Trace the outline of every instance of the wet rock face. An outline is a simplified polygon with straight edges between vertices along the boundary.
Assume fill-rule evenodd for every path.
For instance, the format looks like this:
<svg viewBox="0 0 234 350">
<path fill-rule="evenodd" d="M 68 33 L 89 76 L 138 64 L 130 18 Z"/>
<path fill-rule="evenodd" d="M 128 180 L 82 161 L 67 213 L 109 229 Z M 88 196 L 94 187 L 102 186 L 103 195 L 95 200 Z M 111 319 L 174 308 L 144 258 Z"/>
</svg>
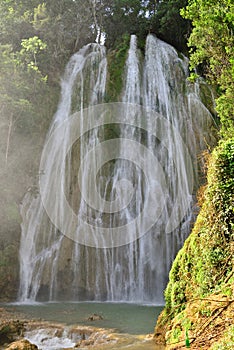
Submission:
<svg viewBox="0 0 234 350">
<path fill-rule="evenodd" d="M 36 345 L 32 344 L 27 340 L 25 339 L 17 341 L 16 341 L 10 344 L 6 349 L 7 350 L 35 350 L 39 348 Z"/>
</svg>

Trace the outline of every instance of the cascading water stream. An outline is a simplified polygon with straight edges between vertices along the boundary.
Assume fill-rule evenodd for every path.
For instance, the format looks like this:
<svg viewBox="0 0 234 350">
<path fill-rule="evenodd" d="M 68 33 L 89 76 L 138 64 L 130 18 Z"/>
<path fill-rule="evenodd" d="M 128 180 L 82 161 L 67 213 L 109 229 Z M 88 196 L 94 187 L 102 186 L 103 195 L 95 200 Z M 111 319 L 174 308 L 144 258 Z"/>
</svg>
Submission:
<svg viewBox="0 0 234 350">
<path fill-rule="evenodd" d="M 54 298 L 56 287 L 57 289 L 56 276 L 61 246 L 64 238 L 50 222 L 44 209 L 40 196 L 35 196 L 28 192 L 25 196 L 21 208 L 21 214 L 23 219 L 21 227 L 20 264 L 20 278 L 19 299 L 25 302 L 35 300 L 40 289 L 43 278 L 47 279 L 47 294 L 46 298 L 50 300 Z M 83 109 L 86 102 L 84 96 L 93 104 L 97 103 L 102 100 L 105 91 L 106 73 L 106 59 L 104 47 L 90 43 L 80 50 L 77 54 L 73 55 L 67 66 L 61 85 L 61 100 L 48 134 L 48 138 L 56 127 L 69 117 L 74 108 Z M 56 177 L 56 172 L 62 172 L 62 181 L 60 185 L 64 187 L 66 183 L 65 168 L 54 169 L 53 159 L 61 154 L 65 152 L 66 145 L 69 141 L 70 129 L 65 127 L 63 135 L 63 139 L 57 139 L 47 156 L 50 172 L 48 175 L 48 197 L 50 194 L 49 178 Z M 88 66 L 97 65 L 97 70 L 91 70 L 88 78 L 84 83 L 84 73 Z M 79 88 L 79 98 L 76 98 L 74 107 L 73 96 L 73 90 L 75 82 Z M 63 216 L 63 208 L 58 206 L 58 215 Z M 58 198 L 57 205 L 60 201 Z"/>
<path fill-rule="evenodd" d="M 92 129 L 92 122 L 84 108 L 102 103 L 105 99 L 107 71 L 107 61 L 104 47 L 94 44 L 87 45 L 71 58 L 68 64 L 62 84 L 60 103 L 48 134 L 48 140 L 59 125 L 64 125 L 60 138 L 54 140 L 46 156 L 45 166 L 47 171 L 43 176 L 46 195 L 52 199 L 55 188 L 51 180 L 60 174 L 59 190 L 54 201 L 54 209 L 59 220 L 64 223 L 68 221 L 60 194 L 65 192 L 73 209 L 77 215 L 78 230 L 72 240 L 61 234 L 50 221 L 44 209 L 39 195 L 35 196 L 28 192 L 25 197 L 21 209 L 23 219 L 20 252 L 20 281 L 19 300 L 24 302 L 35 300 L 94 300 L 152 302 L 163 302 L 163 294 L 171 262 L 190 230 L 193 212 L 194 195 L 198 181 L 198 170 L 196 157 L 205 147 L 204 138 L 209 145 L 209 128 L 212 124 L 211 115 L 202 103 L 195 89 L 187 83 L 188 67 L 188 60 L 179 58 L 175 49 L 150 34 L 146 40 L 145 56 L 137 49 L 137 37 L 132 35 L 125 70 L 125 77 L 123 84 L 122 100 L 124 109 L 121 122 L 112 120 L 110 124 Z M 114 244 L 110 248 L 102 238 L 103 249 L 78 243 L 82 219 L 90 221 L 94 228 L 92 236 L 98 235 L 98 240 L 103 227 L 126 226 L 125 234 L 129 239 L 127 244 Z M 79 110 L 80 140 L 67 152 L 73 130 L 70 125 L 62 122 Z M 160 215 L 145 235 L 136 233 L 140 227 L 144 227 L 144 220 L 154 215 L 158 209 L 151 207 L 152 197 L 158 197 L 158 206 L 164 204 Z M 92 149 L 101 145 L 108 138 L 119 155 L 116 159 L 105 163 L 105 152 L 91 153 Z M 135 146 L 129 149 L 124 140 L 132 141 L 148 149 L 151 153 L 144 153 L 144 170 L 128 159 L 135 159 Z M 96 202 L 100 193 L 104 200 L 98 211 L 93 210 L 82 195 L 82 190 Z M 90 167 L 96 169 L 97 194 L 90 176 Z M 135 106 L 141 105 L 145 113 L 137 115 L 137 127 L 133 126 L 136 121 Z M 135 224 L 131 224 L 146 206 L 149 211 Z M 145 178 L 145 174 L 156 174 L 151 187 Z M 90 156 L 90 161 L 81 163 L 88 152 Z M 114 210 L 117 201 L 123 209 L 119 211 Z M 126 206 L 127 196 L 133 191 L 131 200 Z M 106 202 L 110 203 L 110 212 L 105 212 Z M 191 190 L 191 178 L 194 178 L 195 187 Z M 90 129 L 86 133 L 86 127 L 90 122 Z M 108 111 L 116 108 L 112 104 Z M 151 160 L 158 158 L 156 164 Z M 98 168 L 98 164 L 103 164 L 102 168 Z M 77 184 L 78 172 L 80 182 Z M 119 143 L 114 142 L 117 137 Z M 82 170 L 78 169 L 82 163 Z"/>
</svg>

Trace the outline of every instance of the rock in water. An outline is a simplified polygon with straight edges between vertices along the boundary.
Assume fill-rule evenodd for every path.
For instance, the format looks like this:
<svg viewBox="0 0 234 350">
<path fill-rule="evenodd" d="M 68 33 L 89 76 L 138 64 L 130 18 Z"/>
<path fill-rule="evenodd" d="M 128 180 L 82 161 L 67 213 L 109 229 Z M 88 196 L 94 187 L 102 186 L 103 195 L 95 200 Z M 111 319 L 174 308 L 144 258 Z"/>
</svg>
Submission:
<svg viewBox="0 0 234 350">
<path fill-rule="evenodd" d="M 89 316 L 88 319 L 88 321 L 92 321 L 103 320 L 103 317 L 100 315 L 94 313 L 94 314 Z"/>
<path fill-rule="evenodd" d="M 25 339 L 17 341 L 16 341 L 10 344 L 6 349 L 7 350 L 35 350 L 39 348 L 36 345 L 32 344 L 27 340 Z"/>
</svg>

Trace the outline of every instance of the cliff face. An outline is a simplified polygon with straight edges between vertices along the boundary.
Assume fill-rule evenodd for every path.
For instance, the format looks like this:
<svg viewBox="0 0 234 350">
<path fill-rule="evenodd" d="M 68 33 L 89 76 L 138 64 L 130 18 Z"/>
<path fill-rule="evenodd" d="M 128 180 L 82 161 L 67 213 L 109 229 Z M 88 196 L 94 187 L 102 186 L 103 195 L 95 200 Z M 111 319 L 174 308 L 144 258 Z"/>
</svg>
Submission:
<svg viewBox="0 0 234 350">
<path fill-rule="evenodd" d="M 164 341 L 170 349 L 189 347 L 196 349 L 232 349 L 234 345 L 234 329 L 232 325 L 234 307 L 233 303 L 234 295 L 234 180 L 234 137 L 228 140 L 220 142 L 209 158 L 208 165 L 207 184 L 206 188 L 200 191 L 200 200 L 201 210 L 191 234 L 178 254 L 170 271 L 169 282 L 165 292 L 165 308 L 160 316 L 155 329 L 155 335 L 156 341 Z"/>
</svg>

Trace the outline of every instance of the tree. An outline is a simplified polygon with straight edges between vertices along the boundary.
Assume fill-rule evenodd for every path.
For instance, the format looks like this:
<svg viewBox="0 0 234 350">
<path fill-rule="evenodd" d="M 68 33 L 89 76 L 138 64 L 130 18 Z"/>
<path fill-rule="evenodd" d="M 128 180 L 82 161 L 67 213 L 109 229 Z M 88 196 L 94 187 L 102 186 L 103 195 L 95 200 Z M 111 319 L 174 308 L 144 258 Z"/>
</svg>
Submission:
<svg viewBox="0 0 234 350">
<path fill-rule="evenodd" d="M 85 44 L 96 41 L 97 31 L 94 20 L 94 11 L 92 11 L 94 0 L 90 0 L 87 2 L 80 0 L 44 0 L 43 2 L 39 0 L 4 0 L 0 2 L 0 14 L 2 20 L 0 24 L 0 44 L 10 44 L 14 53 L 22 50 L 22 44 L 26 40 L 40 40 L 48 47 L 44 51 L 37 54 L 37 65 L 44 75 L 48 75 L 51 70 L 51 76 L 55 74 L 55 70 L 61 71 L 71 55 Z"/>
<path fill-rule="evenodd" d="M 145 15 L 146 9 L 145 2 L 140 0 L 129 0 L 131 1 L 123 0 L 103 0 L 102 3 L 101 20 L 103 31 L 105 32 L 106 42 L 107 47 L 113 47 L 118 45 L 119 41 L 124 34 L 137 34 L 141 39 L 143 32 L 145 35 L 146 28 L 146 24 L 148 21 Z"/>
<path fill-rule="evenodd" d="M 20 55 L 13 54 L 11 46 L 7 45 L 0 45 L 0 116 L 2 124 L 10 126 L 8 135 L 11 135 L 13 130 L 16 128 L 18 132 L 26 134 L 35 132 L 47 122 L 44 109 L 45 103 L 41 102 L 46 100 L 44 94 L 48 93 L 49 89 L 46 79 L 41 73 L 34 62 L 29 61 L 29 64 L 25 64 L 24 60 L 19 59 Z M 9 148 L 9 136 L 7 149 Z"/>
<path fill-rule="evenodd" d="M 56 67 L 61 70 L 71 55 L 84 45 L 90 42 L 94 42 L 97 35 L 96 29 L 94 24 L 93 13 L 90 1 L 86 2 L 79 0 L 63 0 L 57 1 L 49 0 L 45 0 L 43 4 L 38 5 L 34 10 L 33 26 L 37 35 L 47 44 L 47 55 L 50 59 L 45 62 L 46 66 L 51 68 Z"/>
<path fill-rule="evenodd" d="M 0 26 L 0 44 L 10 44 L 14 51 L 21 49 L 21 40 L 24 38 L 28 38 L 35 35 L 35 31 L 31 22 L 33 15 L 34 7 L 38 6 L 40 0 L 25 1 L 19 0 L 20 1 L 12 0 L 2 0 L 0 3 L 0 13 L 1 17 Z"/>
<path fill-rule="evenodd" d="M 117 45 L 120 38 L 125 34 L 136 34 L 140 40 L 144 40 L 149 32 L 153 32 L 160 38 L 171 44 L 181 51 L 186 51 L 186 44 L 190 29 L 190 21 L 183 18 L 180 14 L 180 9 L 187 4 L 187 0 L 150 0 L 146 1 L 138 0 L 133 0 L 129 1 L 125 0 L 94 0 L 99 12 L 98 19 L 103 32 L 105 32 L 106 40 L 106 45 L 109 47 L 113 47 Z"/>
<path fill-rule="evenodd" d="M 167 0 L 165 1 L 160 1 L 158 4 L 154 22 L 155 26 L 156 34 L 163 40 L 174 46 L 178 50 L 187 53 L 187 43 L 188 37 L 190 33 L 191 27 L 191 22 L 188 20 L 183 18 L 180 14 L 180 9 L 187 5 L 187 0 Z"/>
<path fill-rule="evenodd" d="M 25 61 L 29 69 L 34 69 L 32 70 L 38 71 L 37 59 L 37 55 L 42 51 L 46 49 L 47 45 L 46 43 L 45 43 L 40 39 L 36 36 L 32 37 L 28 38 L 30 39 L 22 39 L 21 44 L 22 48 L 19 54 L 19 57 L 21 61 Z"/>
<path fill-rule="evenodd" d="M 221 134 L 224 136 L 233 135 L 234 125 L 234 107 L 233 103 L 234 89 L 234 39 L 233 35 L 234 29 L 234 4 L 232 0 L 222 0 L 218 1 L 212 0 L 189 0 L 188 5 L 182 12 L 183 17 L 192 20 L 193 29 L 189 39 L 191 69 L 193 69 L 200 66 L 203 73 L 210 82 L 216 86 L 217 97 L 216 102 L 216 108 L 221 120 Z"/>
</svg>

